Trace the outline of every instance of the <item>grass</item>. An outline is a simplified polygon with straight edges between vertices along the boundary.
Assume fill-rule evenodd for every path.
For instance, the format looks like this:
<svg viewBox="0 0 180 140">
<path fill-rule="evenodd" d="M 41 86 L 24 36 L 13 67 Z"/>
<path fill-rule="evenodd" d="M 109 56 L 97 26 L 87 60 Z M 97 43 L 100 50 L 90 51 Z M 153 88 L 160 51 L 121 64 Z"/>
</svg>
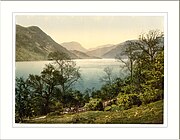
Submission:
<svg viewBox="0 0 180 140">
<path fill-rule="evenodd" d="M 103 111 L 90 111 L 79 113 L 72 114 L 68 114 L 56 116 L 46 116 L 46 118 L 33 119 L 25 121 L 25 123 L 38 123 L 61 124 L 70 124 L 74 123 L 81 124 L 163 124 L 163 100 L 158 101 L 147 105 L 142 105 L 139 107 L 135 107 L 128 110 L 121 111 L 117 112 Z"/>
</svg>

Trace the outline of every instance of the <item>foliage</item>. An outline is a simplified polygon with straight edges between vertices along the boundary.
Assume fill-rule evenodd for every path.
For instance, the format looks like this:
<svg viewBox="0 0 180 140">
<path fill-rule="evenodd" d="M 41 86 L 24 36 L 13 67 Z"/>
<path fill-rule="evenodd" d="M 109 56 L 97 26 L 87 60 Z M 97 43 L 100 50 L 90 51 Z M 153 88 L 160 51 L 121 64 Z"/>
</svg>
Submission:
<svg viewBox="0 0 180 140">
<path fill-rule="evenodd" d="M 122 95 L 120 94 L 117 99 L 117 105 L 122 109 L 120 110 L 125 110 L 130 108 L 134 105 L 139 105 L 137 106 L 141 105 L 141 102 L 137 94 L 126 94 Z"/>
<path fill-rule="evenodd" d="M 63 110 L 63 104 L 62 103 L 58 101 L 54 101 L 51 105 L 50 107 L 50 111 L 53 112 L 62 112 Z"/>
<path fill-rule="evenodd" d="M 105 75 L 104 76 L 100 78 L 100 81 L 110 85 L 111 83 L 112 85 L 113 78 L 112 73 L 113 69 L 110 67 L 105 67 L 104 69 Z"/>
<path fill-rule="evenodd" d="M 20 78 L 16 78 L 15 96 L 15 113 L 16 113 L 15 117 L 15 121 L 18 122 L 23 122 L 24 117 L 32 116 L 33 108 L 32 110 L 31 94 L 29 86 L 23 78 L 22 77 Z"/>
<path fill-rule="evenodd" d="M 104 111 L 110 111 L 111 110 L 111 106 L 108 106 L 104 108 Z"/>
<path fill-rule="evenodd" d="M 111 106 L 111 110 L 110 111 L 114 112 L 115 110 L 116 112 L 121 110 L 121 109 L 118 105 L 112 104 Z"/>
<path fill-rule="evenodd" d="M 29 75 L 27 83 L 31 86 L 31 91 L 33 94 L 33 98 L 37 100 L 34 100 L 34 104 L 35 104 L 34 108 L 36 108 L 35 106 L 42 109 L 35 111 L 35 112 L 37 115 L 42 114 L 46 114 L 50 112 L 50 105 L 51 105 L 53 100 L 54 100 L 55 89 L 58 81 L 57 80 L 57 76 L 58 72 L 53 65 L 49 64 L 50 65 L 46 65 L 42 72 L 40 76 L 36 75 Z M 41 101 L 40 103 L 38 102 Z"/>
<path fill-rule="evenodd" d="M 16 118 L 17 122 L 18 122 L 22 121 L 24 117 L 29 117 L 41 115 L 45 115 L 53 111 L 62 111 L 63 103 L 68 104 L 66 103 L 70 102 L 72 106 L 78 106 L 76 107 L 83 106 L 85 102 L 80 102 L 84 99 L 83 98 L 82 94 L 78 91 L 71 91 L 72 95 L 68 96 L 68 90 L 70 90 L 71 85 L 77 81 L 80 77 L 79 68 L 76 68 L 76 66 L 75 62 L 71 61 L 67 55 L 62 53 L 55 52 L 50 54 L 50 56 L 54 58 L 56 62 L 57 63 L 51 63 L 45 66 L 42 71 L 40 75 L 34 75 L 30 74 L 29 77 L 25 80 L 22 78 L 17 78 L 16 81 Z M 71 97 L 73 98 L 68 98 Z M 65 100 L 68 99 L 67 101 Z"/>
<path fill-rule="evenodd" d="M 88 110 L 94 111 L 99 110 L 101 110 L 99 111 L 103 110 L 103 105 L 101 99 L 95 98 L 91 98 L 88 104 L 87 102 L 84 107 Z"/>
<path fill-rule="evenodd" d="M 146 85 L 146 90 L 142 93 L 139 95 L 139 97 L 141 101 L 143 104 L 147 104 L 153 102 L 163 99 L 163 90 L 149 88 L 148 89 Z"/>
<path fill-rule="evenodd" d="M 58 84 L 61 88 L 62 93 L 65 94 L 68 89 L 76 82 L 77 82 L 80 77 L 79 68 L 76 67 L 76 63 L 70 59 L 70 58 L 67 54 L 58 52 L 54 52 L 50 53 L 48 57 L 56 61 L 53 63 L 55 68 L 58 70 L 57 77 L 56 79 L 58 80 Z"/>
<path fill-rule="evenodd" d="M 71 90 L 67 92 L 63 97 L 62 102 L 65 108 L 66 107 L 70 108 L 72 107 L 76 108 L 76 111 L 79 107 L 83 107 L 85 104 L 86 101 L 87 103 L 87 99 L 84 99 L 84 97 L 82 93 L 79 92 L 81 91 L 74 90 L 76 91 Z"/>
<path fill-rule="evenodd" d="M 139 35 L 139 42 L 140 40 L 139 46 L 142 51 L 143 49 L 143 53 L 144 51 L 149 58 L 151 62 L 152 61 L 153 61 L 156 55 L 156 53 L 164 48 L 164 44 L 163 43 L 161 44 L 163 37 L 164 37 L 164 33 L 159 30 L 150 30 L 148 33 Z"/>
</svg>

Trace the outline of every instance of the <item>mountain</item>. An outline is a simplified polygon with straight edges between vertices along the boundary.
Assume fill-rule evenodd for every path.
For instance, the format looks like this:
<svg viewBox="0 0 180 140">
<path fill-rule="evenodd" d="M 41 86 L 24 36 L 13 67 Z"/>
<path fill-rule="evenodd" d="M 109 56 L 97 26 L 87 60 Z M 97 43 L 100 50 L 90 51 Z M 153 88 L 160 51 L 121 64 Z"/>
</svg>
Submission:
<svg viewBox="0 0 180 140">
<path fill-rule="evenodd" d="M 19 25 L 16 25 L 16 61 L 27 61 L 42 60 L 46 60 L 49 58 L 47 57 L 50 52 L 57 51 L 62 52 L 67 54 L 72 58 L 77 58 L 77 56 L 72 53 L 65 48 L 61 46 L 61 45 L 57 43 L 49 36 L 38 27 L 37 26 L 23 27 Z"/>
<path fill-rule="evenodd" d="M 106 47 L 97 48 L 97 49 L 86 52 L 88 55 L 97 57 L 101 57 L 105 54 L 117 46 L 113 45 L 111 46 L 107 45 L 103 45 Z M 108 46 L 108 47 L 107 48 L 107 46 Z"/>
<path fill-rule="evenodd" d="M 116 45 L 114 45 L 114 48 L 108 51 L 102 55 L 102 58 L 114 58 L 124 50 L 125 44 L 124 42 Z"/>
<path fill-rule="evenodd" d="M 104 44 L 106 45 L 101 45 L 94 48 L 89 48 L 88 51 L 92 51 L 100 48 L 104 48 L 109 47 L 115 45 L 113 44 Z"/>
<path fill-rule="evenodd" d="M 147 47 L 146 44 L 144 44 L 138 40 L 128 40 L 122 43 L 118 43 L 120 44 L 115 45 L 115 47 L 103 55 L 102 54 L 102 58 L 114 58 L 118 55 L 122 53 L 129 45 L 129 41 L 133 43 L 141 44 L 142 45 L 146 47 Z M 159 37 L 157 41 L 159 42 L 157 42 L 158 48 L 159 48 L 161 49 L 164 45 L 164 39 L 163 37 Z M 136 47 L 136 53 L 137 51 L 141 51 L 143 50 L 139 48 L 138 50 Z M 128 57 L 124 55 L 124 56 L 121 57 L 127 58 Z"/>
<path fill-rule="evenodd" d="M 80 43 L 74 41 L 70 42 L 64 42 L 60 44 L 68 50 L 75 50 L 83 52 L 84 52 L 88 51 L 83 47 L 82 46 Z"/>
<path fill-rule="evenodd" d="M 114 48 L 109 51 L 102 56 L 102 58 L 114 58 L 118 55 L 122 53 L 122 52 L 126 50 L 126 49 L 129 45 L 129 42 L 135 43 L 139 43 L 139 41 L 137 40 L 127 40 L 127 41 L 120 43 L 114 46 Z M 121 57 L 127 58 L 128 57 L 124 55 L 124 56 Z"/>
<path fill-rule="evenodd" d="M 99 57 L 90 56 L 83 52 L 75 50 L 70 51 L 75 54 L 79 59 L 99 59 Z"/>
</svg>

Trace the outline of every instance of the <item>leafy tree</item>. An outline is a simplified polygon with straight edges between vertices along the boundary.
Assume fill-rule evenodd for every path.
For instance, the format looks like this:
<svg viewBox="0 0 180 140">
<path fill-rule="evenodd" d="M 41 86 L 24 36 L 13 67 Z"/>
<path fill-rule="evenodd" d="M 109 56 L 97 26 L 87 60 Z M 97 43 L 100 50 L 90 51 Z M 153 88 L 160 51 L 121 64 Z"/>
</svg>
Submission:
<svg viewBox="0 0 180 140">
<path fill-rule="evenodd" d="M 23 122 L 23 120 L 25 117 L 32 116 L 32 111 L 31 96 L 29 86 L 26 82 L 21 76 L 20 78 L 16 78 L 15 96 L 15 107 L 16 119 L 15 117 L 16 122 Z"/>
<path fill-rule="evenodd" d="M 31 89 L 34 94 L 34 99 L 37 99 L 34 101 L 37 101 L 36 104 L 37 106 L 37 104 L 42 108 L 41 111 L 42 114 L 46 114 L 50 112 L 50 106 L 55 95 L 55 89 L 57 88 L 57 84 L 58 84 L 57 78 L 59 71 L 55 69 L 55 67 L 53 65 L 49 64 L 47 65 L 45 65 L 45 67 L 41 73 L 41 75 L 40 76 L 36 75 L 29 75 L 28 82 L 30 86 L 31 84 Z M 41 101 L 40 103 L 37 102 Z"/>
<path fill-rule="evenodd" d="M 142 52 L 138 57 L 134 65 L 135 69 L 134 74 L 135 72 L 134 76 L 136 80 L 135 82 L 137 86 L 137 88 L 141 96 L 141 99 L 143 103 L 147 103 L 158 100 L 163 98 L 164 84 L 164 52 L 163 37 L 163 33 L 157 30 L 151 30 L 153 31 L 149 31 L 149 33 L 144 35 L 144 34 L 140 36 L 140 40 L 139 38 L 141 44 L 139 46 L 142 51 Z"/>
<path fill-rule="evenodd" d="M 141 74 L 144 79 L 144 82 L 141 83 L 142 90 L 141 93 L 141 98 L 145 104 L 146 103 L 147 103 L 158 100 L 163 99 L 164 85 L 164 51 L 160 51 L 162 52 L 158 52 L 155 58 L 153 63 L 150 64 L 151 68 L 147 67 L 145 67 L 147 68 L 142 70 L 142 74 Z"/>
<path fill-rule="evenodd" d="M 77 82 L 80 77 L 79 68 L 76 67 L 76 63 L 70 59 L 70 58 L 67 54 L 58 52 L 54 52 L 50 53 L 48 57 L 56 61 L 53 63 L 58 71 L 59 71 L 57 78 L 58 79 L 58 83 L 61 88 L 62 93 L 65 94 L 68 89 L 70 89 L 71 86 L 76 82 Z"/>
<path fill-rule="evenodd" d="M 124 50 L 118 55 L 117 54 L 116 59 L 124 64 L 124 67 L 126 67 L 130 73 L 130 75 L 131 85 L 133 82 L 133 77 L 134 63 L 136 60 L 137 56 L 139 53 L 139 51 L 136 42 L 132 41 L 128 41 L 125 43 L 127 43 Z M 125 59 L 126 58 L 128 59 Z"/>
<path fill-rule="evenodd" d="M 68 107 L 69 108 L 74 107 L 76 110 L 77 111 L 79 107 L 83 107 L 84 105 L 83 95 L 84 94 L 80 93 L 81 92 L 76 90 L 72 91 L 74 90 L 69 90 L 63 97 L 63 101 L 64 107 Z"/>
<path fill-rule="evenodd" d="M 164 33 L 162 32 L 159 31 L 161 30 L 151 30 L 147 33 L 141 34 L 139 37 L 139 39 L 140 43 L 138 43 L 141 50 L 147 54 L 151 61 L 153 61 L 157 52 L 161 50 L 162 50 L 162 49 L 164 46 L 163 41 Z"/>
</svg>

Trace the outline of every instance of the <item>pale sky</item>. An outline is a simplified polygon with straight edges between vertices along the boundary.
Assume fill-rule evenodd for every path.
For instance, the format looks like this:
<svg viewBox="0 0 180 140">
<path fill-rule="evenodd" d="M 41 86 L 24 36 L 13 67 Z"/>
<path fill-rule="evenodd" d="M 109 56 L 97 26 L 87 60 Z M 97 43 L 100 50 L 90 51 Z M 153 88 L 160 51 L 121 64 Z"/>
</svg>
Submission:
<svg viewBox="0 0 180 140">
<path fill-rule="evenodd" d="M 33 16 L 29 15 L 17 15 L 16 18 L 16 24 L 18 24 L 26 27 L 31 26 L 36 26 L 40 27 L 43 31 L 49 35 L 58 43 L 69 42 L 74 41 L 78 42 L 85 48 L 93 48 L 101 45 L 110 44 L 117 44 L 127 40 L 137 39 L 140 34 L 155 29 L 159 29 L 160 31 L 164 31 L 164 20 L 163 16 L 51 16 L 53 15 L 48 16 L 42 15 L 38 16 L 38 15 Z"/>
</svg>

